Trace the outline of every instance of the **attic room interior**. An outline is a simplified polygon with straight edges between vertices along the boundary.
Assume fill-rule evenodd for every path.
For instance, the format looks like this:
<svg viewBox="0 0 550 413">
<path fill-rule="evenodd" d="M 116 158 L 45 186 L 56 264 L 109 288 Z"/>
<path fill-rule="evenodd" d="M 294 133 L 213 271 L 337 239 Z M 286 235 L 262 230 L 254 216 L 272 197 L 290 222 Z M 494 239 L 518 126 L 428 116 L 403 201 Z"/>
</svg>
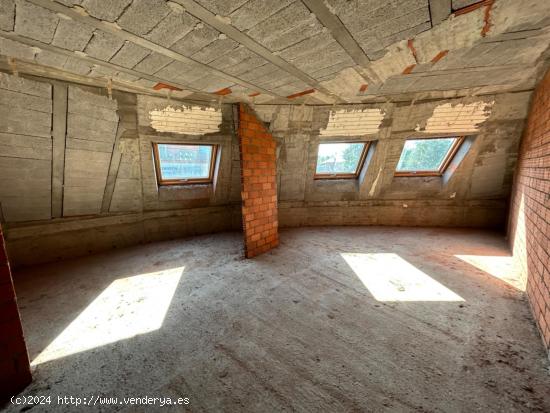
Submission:
<svg viewBox="0 0 550 413">
<path fill-rule="evenodd" d="M 0 0 L 0 411 L 247 412 L 550 412 L 550 1 L 527 0 Z"/>
</svg>

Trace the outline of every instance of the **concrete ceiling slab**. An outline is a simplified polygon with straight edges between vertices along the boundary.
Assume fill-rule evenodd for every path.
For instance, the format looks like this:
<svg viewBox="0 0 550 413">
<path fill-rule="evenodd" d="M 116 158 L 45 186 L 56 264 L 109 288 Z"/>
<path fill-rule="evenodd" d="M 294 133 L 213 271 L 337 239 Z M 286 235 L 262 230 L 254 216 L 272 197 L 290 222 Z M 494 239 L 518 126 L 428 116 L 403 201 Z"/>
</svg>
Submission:
<svg viewBox="0 0 550 413">
<path fill-rule="evenodd" d="M 313 88 L 318 95 L 332 103 L 359 102 L 368 97 L 407 93 L 416 89 L 440 91 L 444 89 L 517 86 L 522 79 L 521 66 L 528 72 L 535 70 L 546 56 L 550 38 L 550 3 L 533 0 L 501 0 L 476 2 L 467 0 L 410 0 L 383 2 L 376 0 L 285 0 L 276 2 L 259 0 L 115 0 L 108 2 L 93 0 L 3 0 L 0 5 L 0 55 L 27 63 L 51 67 L 56 72 L 65 71 L 68 78 L 75 75 L 135 84 L 136 88 L 148 87 L 156 81 L 192 92 L 212 92 L 232 86 L 241 90 L 237 96 L 259 93 L 275 101 L 298 102 L 284 98 Z"/>
</svg>

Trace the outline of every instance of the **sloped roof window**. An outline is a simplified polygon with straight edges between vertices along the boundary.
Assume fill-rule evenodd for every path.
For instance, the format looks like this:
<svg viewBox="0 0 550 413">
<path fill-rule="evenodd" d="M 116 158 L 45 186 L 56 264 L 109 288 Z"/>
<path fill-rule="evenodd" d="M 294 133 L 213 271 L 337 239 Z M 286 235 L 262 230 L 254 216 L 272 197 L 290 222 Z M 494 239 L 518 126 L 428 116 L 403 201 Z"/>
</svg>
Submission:
<svg viewBox="0 0 550 413">
<path fill-rule="evenodd" d="M 354 179 L 358 177 L 364 163 L 367 151 L 369 146 L 369 142 L 333 142 L 329 143 L 321 143 L 318 150 L 315 179 Z"/>
<path fill-rule="evenodd" d="M 445 137 L 443 138 L 432 138 L 410 139 L 406 140 L 395 173 L 396 176 L 439 176 L 443 174 L 465 138 L 461 137 Z"/>
<path fill-rule="evenodd" d="M 153 143 L 153 149 L 158 185 L 177 185 L 188 184 L 211 183 L 213 180 L 214 167 L 217 150 L 217 146 L 210 144 L 197 144 Z"/>
</svg>

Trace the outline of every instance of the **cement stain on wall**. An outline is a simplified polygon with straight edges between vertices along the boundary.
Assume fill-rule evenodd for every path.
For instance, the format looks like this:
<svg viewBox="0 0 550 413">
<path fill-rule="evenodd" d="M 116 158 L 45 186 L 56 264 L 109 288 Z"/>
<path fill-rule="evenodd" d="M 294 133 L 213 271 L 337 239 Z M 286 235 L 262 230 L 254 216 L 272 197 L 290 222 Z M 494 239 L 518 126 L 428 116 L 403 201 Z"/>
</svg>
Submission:
<svg viewBox="0 0 550 413">
<path fill-rule="evenodd" d="M 162 109 L 154 109 L 149 112 L 151 127 L 160 132 L 169 132 L 192 135 L 201 135 L 220 131 L 220 125 L 222 122 L 222 114 L 221 110 L 209 107 L 193 106 L 184 106 L 180 108 L 168 106 Z"/>
<path fill-rule="evenodd" d="M 416 130 L 428 133 L 462 133 L 477 132 L 480 125 L 487 120 L 491 113 L 491 109 L 494 101 L 489 102 L 479 101 L 466 104 L 459 103 L 457 104 L 447 103 L 438 105 L 434 110 L 433 114 L 427 121 L 425 126 L 417 125 Z"/>
<path fill-rule="evenodd" d="M 363 109 L 350 110 L 344 109 L 334 110 L 330 112 L 328 123 L 326 128 L 320 131 L 320 136 L 359 136 L 373 134 L 377 133 L 384 117 L 384 112 L 378 108 L 367 108 Z"/>
</svg>

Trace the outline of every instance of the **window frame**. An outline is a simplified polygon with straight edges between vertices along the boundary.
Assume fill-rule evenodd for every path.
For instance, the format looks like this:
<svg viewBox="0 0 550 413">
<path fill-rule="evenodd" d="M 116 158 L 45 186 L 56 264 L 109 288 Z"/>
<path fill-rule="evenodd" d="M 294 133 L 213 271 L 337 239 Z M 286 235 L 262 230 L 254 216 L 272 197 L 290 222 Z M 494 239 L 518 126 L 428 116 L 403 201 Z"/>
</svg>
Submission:
<svg viewBox="0 0 550 413">
<path fill-rule="evenodd" d="M 214 175 L 219 145 L 210 143 L 184 142 L 153 142 L 153 155 L 155 167 L 157 182 L 159 186 L 187 185 L 206 184 L 212 184 L 214 180 Z M 205 178 L 177 179 L 162 179 L 161 164 L 158 147 L 160 145 L 192 146 L 211 146 L 211 155 L 209 172 L 209 176 Z"/>
<path fill-rule="evenodd" d="M 423 170 L 411 171 L 397 171 L 397 164 L 394 172 L 394 176 L 401 177 L 441 177 L 445 172 L 454 157 L 460 148 L 465 139 L 465 136 L 435 136 L 433 137 L 415 137 L 406 139 L 400 154 L 398 162 L 401 158 L 406 142 L 410 140 L 422 140 L 441 139 L 454 138 L 455 140 L 445 156 L 438 170 L 436 171 Z"/>
<path fill-rule="evenodd" d="M 322 141 L 324 142 L 319 142 L 316 155 L 315 170 L 314 176 L 314 180 L 346 179 L 357 179 L 364 165 L 367 154 L 372 142 L 373 141 Z M 319 149 L 322 144 L 345 144 L 343 143 L 354 144 L 363 144 L 364 146 L 355 171 L 354 173 L 317 173 L 317 164 L 319 157 Z"/>
</svg>

